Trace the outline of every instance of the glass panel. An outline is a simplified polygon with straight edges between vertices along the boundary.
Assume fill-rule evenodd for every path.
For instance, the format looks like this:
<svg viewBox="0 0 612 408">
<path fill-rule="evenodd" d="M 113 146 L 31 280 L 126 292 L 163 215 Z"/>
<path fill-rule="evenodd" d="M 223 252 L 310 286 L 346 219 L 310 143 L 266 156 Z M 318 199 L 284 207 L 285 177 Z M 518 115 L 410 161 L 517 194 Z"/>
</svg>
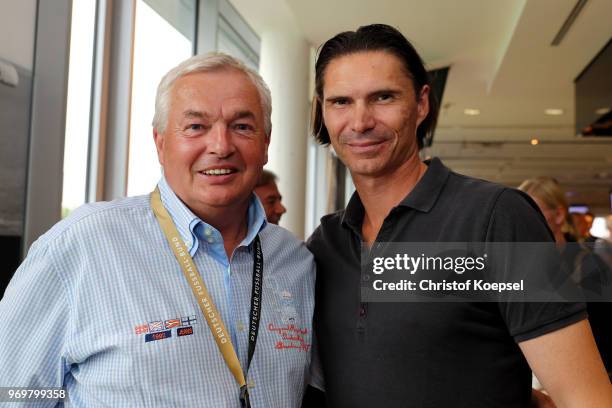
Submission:
<svg viewBox="0 0 612 408">
<path fill-rule="evenodd" d="M 220 14 L 218 23 L 219 25 L 217 39 L 217 47 L 218 51 L 226 53 L 235 57 L 241 60 L 248 66 L 258 71 L 259 67 L 259 58 L 257 53 L 251 49 L 248 45 L 242 38 L 223 17 Z"/>
<path fill-rule="evenodd" d="M 65 139 L 63 171 L 62 217 L 66 217 L 69 213 L 86 201 L 87 169 L 90 126 L 93 55 L 94 51 L 95 29 L 96 0 L 73 0 L 72 8 L 70 50 Z"/>
<path fill-rule="evenodd" d="M 0 245 L 2 249 L 2 260 L 0 264 L 0 298 L 3 296 L 4 289 L 20 261 L 24 224 L 24 207 L 25 199 L 31 102 L 33 60 L 36 22 L 36 0 L 24 0 L 16 2 L 2 2 L 2 13 L 0 13 L 0 73 Z"/>
<path fill-rule="evenodd" d="M 138 0 L 136 6 L 131 106 L 130 137 L 127 195 L 145 194 L 152 191 L 161 175 L 160 168 L 153 140 L 151 123 L 154 113 L 154 103 L 157 86 L 163 75 L 173 67 L 193 54 L 195 32 L 196 0 L 167 1 Z"/>
</svg>

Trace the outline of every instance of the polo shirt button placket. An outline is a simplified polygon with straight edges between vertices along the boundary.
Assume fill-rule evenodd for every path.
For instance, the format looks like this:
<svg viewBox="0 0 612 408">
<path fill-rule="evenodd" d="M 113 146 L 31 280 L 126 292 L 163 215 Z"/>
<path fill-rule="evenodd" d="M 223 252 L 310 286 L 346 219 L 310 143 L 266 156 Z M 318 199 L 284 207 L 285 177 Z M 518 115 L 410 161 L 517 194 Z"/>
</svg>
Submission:
<svg viewBox="0 0 612 408">
<path fill-rule="evenodd" d="M 365 331 L 367 314 L 367 303 L 361 303 L 359 307 L 358 313 L 357 326 L 357 330 L 359 333 L 363 333 Z"/>
</svg>

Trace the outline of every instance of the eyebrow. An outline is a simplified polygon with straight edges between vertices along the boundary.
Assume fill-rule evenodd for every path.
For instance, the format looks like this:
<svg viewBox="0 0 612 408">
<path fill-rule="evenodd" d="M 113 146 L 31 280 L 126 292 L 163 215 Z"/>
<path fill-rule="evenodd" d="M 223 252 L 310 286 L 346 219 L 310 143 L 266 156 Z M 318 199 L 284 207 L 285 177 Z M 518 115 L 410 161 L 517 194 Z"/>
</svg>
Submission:
<svg viewBox="0 0 612 408">
<path fill-rule="evenodd" d="M 187 110 L 183 112 L 183 117 L 189 119 L 195 118 L 200 119 L 207 119 L 211 116 L 201 111 L 191 110 Z M 240 111 L 233 114 L 229 121 L 239 120 L 240 119 L 247 118 L 255 120 L 256 118 L 255 114 L 248 110 Z"/>
<path fill-rule="evenodd" d="M 384 94 L 388 94 L 397 95 L 401 93 L 401 89 L 386 88 L 382 88 L 371 92 L 367 94 L 367 98 L 375 97 Z M 347 99 L 351 100 L 355 98 L 347 96 L 340 94 L 337 95 L 332 95 L 325 98 L 325 102 L 332 102 L 336 101 L 340 99 Z"/>
<path fill-rule="evenodd" d="M 331 95 L 333 96 L 329 96 L 324 99 L 324 102 L 332 102 L 336 101 L 340 99 L 353 99 L 347 96 L 337 95 Z"/>
<path fill-rule="evenodd" d="M 375 91 L 369 94 L 368 96 L 372 97 L 373 96 L 377 96 L 381 95 L 386 94 L 396 95 L 401 93 L 401 90 L 397 89 L 386 88 L 388 89 L 383 89 Z"/>
<path fill-rule="evenodd" d="M 244 111 L 239 111 L 233 114 L 232 118 L 231 116 L 231 121 L 247 118 L 255 120 L 256 118 L 255 114 L 252 112 L 248 110 L 242 110 Z"/>
<path fill-rule="evenodd" d="M 188 118 L 198 118 L 203 119 L 208 117 L 208 115 L 202 112 L 193 110 L 187 110 L 183 112 L 183 117 Z"/>
</svg>

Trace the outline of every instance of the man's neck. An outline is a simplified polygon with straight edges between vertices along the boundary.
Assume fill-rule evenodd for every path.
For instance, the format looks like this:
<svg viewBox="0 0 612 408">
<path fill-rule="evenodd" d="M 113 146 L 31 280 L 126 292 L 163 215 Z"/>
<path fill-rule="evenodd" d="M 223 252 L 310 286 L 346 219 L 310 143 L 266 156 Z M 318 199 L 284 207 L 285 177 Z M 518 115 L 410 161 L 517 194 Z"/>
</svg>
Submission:
<svg viewBox="0 0 612 408">
<path fill-rule="evenodd" d="M 231 207 L 211 207 L 196 209 L 190 208 L 199 218 L 219 231 L 223 239 L 224 246 L 228 259 L 231 259 L 234 250 L 242 241 L 246 237 L 248 229 L 248 211 L 250 200 Z"/>
<path fill-rule="evenodd" d="M 427 166 L 421 162 L 417 155 L 393 172 L 379 177 L 367 177 L 354 175 L 354 182 L 358 193 L 365 210 L 362 228 L 362 233 L 363 241 L 369 244 L 374 242 L 383 223 L 392 208 L 396 207 L 414 188 L 427 169 Z"/>
</svg>

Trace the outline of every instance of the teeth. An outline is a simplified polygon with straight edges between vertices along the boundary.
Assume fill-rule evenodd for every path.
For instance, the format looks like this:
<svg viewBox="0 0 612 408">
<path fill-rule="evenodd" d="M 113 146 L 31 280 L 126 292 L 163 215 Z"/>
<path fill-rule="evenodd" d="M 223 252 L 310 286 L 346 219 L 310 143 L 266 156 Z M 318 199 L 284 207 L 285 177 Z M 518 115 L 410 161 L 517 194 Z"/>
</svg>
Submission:
<svg viewBox="0 0 612 408">
<path fill-rule="evenodd" d="M 228 169 L 212 169 L 214 170 L 209 170 L 202 172 L 206 175 L 223 175 L 232 173 L 232 170 Z"/>
</svg>

